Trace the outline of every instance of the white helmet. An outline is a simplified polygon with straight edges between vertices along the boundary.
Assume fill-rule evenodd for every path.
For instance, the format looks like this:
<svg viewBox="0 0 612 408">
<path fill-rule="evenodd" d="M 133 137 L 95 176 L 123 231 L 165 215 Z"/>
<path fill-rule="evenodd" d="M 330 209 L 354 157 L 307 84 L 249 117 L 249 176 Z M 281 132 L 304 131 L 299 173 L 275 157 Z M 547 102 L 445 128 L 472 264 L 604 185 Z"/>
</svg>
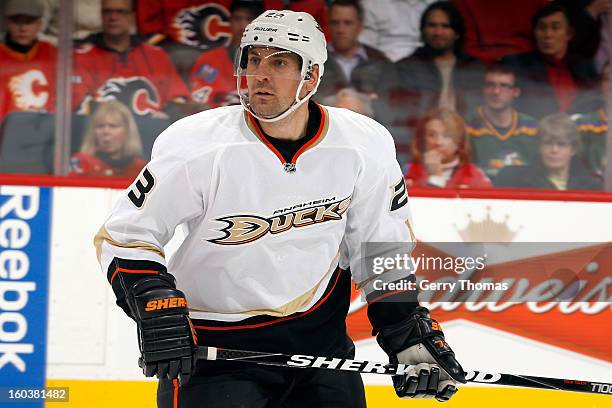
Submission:
<svg viewBox="0 0 612 408">
<path fill-rule="evenodd" d="M 268 10 L 256 18 L 245 28 L 241 42 L 235 65 L 235 72 L 237 76 L 237 86 L 242 106 L 261 121 L 270 122 L 279 120 L 287 116 L 294 111 L 314 94 L 319 86 L 324 69 L 324 64 L 327 59 L 326 41 L 320 26 L 310 14 L 303 12 Z M 248 49 L 252 46 L 276 48 L 286 50 L 294 53 L 301 57 L 302 64 L 300 76 L 300 83 L 296 91 L 295 99 L 288 109 L 280 114 L 273 117 L 261 117 L 254 113 L 250 106 L 248 93 L 241 90 L 242 86 L 241 77 L 246 69 Z M 301 99 L 298 97 L 305 82 L 310 79 L 310 75 L 314 65 L 319 65 L 319 76 L 318 81 L 314 89 Z"/>
</svg>

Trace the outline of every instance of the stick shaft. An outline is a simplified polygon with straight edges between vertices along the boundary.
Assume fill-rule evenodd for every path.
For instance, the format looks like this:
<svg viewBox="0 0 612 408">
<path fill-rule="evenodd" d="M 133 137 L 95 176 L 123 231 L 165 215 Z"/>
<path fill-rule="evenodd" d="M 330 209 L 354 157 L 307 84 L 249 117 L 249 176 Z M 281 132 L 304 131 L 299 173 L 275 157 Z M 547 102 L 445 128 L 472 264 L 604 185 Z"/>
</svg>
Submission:
<svg viewBox="0 0 612 408">
<path fill-rule="evenodd" d="M 294 355 L 218 348 L 200 346 L 197 351 L 197 359 L 212 360 L 239 361 L 271 366 L 295 368 L 316 368 L 358 372 L 364 374 L 398 375 L 407 373 L 412 366 L 369 361 L 302 355 Z M 607 383 L 521 375 L 490 373 L 479 371 L 470 371 L 465 374 L 468 381 L 474 383 L 545 389 L 612 395 L 612 383 Z"/>
</svg>

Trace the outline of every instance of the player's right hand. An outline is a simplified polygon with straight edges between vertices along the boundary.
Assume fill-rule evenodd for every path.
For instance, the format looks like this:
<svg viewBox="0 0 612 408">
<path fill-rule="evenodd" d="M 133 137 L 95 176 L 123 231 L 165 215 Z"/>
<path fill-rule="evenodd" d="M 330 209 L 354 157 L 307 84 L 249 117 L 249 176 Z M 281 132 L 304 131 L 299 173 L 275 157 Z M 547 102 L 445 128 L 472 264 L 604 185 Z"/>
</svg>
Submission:
<svg viewBox="0 0 612 408">
<path fill-rule="evenodd" d="M 147 377 L 157 376 L 159 378 L 178 379 L 183 383 L 187 382 L 195 367 L 195 355 L 197 348 L 197 338 L 190 319 L 184 293 L 175 288 L 172 278 L 165 275 L 158 275 L 153 277 L 143 279 L 137 282 L 131 290 L 128 301 L 134 317 L 137 323 L 141 356 L 139 360 L 139 365 Z"/>
<path fill-rule="evenodd" d="M 466 382 L 463 369 L 456 359 L 453 351 L 444 339 L 444 335 L 438 322 L 430 318 L 428 311 L 425 307 L 417 307 L 415 311 L 410 318 L 391 327 L 385 327 L 381 329 L 377 337 L 378 342 L 390 357 L 390 362 L 395 364 L 400 363 L 414 367 L 405 374 L 393 377 L 393 382 L 397 395 L 402 398 L 435 398 L 440 402 L 448 401 L 457 391 L 457 384 Z"/>
</svg>

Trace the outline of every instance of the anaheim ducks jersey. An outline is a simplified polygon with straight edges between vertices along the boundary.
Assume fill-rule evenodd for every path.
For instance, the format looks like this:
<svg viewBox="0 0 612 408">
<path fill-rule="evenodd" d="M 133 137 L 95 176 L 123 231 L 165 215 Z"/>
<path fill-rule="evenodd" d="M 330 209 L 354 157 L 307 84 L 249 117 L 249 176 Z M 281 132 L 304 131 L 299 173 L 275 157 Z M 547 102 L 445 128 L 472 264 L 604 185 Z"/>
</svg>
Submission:
<svg viewBox="0 0 612 408">
<path fill-rule="evenodd" d="M 347 110 L 316 105 L 322 115 L 316 134 L 287 162 L 266 138 L 256 120 L 240 106 L 223 107 L 199 113 L 174 123 L 156 139 L 150 161 L 137 179 L 119 200 L 96 238 L 99 260 L 110 281 L 119 273 L 151 273 L 151 267 L 124 268 L 118 260 L 128 260 L 134 265 L 163 265 L 176 279 L 178 288 L 186 294 L 191 318 L 231 322 L 262 315 L 281 317 L 308 310 L 322 298 L 338 268 L 351 271 L 353 282 L 363 287 L 371 277 L 362 266 L 362 242 L 393 242 L 409 246 L 413 240 L 409 222 L 408 198 L 391 135 L 377 122 Z M 163 250 L 179 225 L 184 225 L 187 236 L 167 265 Z"/>
</svg>

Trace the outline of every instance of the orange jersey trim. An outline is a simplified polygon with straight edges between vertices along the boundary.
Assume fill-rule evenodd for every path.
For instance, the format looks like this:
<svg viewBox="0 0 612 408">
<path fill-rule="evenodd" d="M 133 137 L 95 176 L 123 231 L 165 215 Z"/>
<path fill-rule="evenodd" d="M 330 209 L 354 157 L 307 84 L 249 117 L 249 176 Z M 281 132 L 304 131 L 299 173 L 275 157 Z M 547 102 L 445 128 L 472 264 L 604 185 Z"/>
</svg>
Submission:
<svg viewBox="0 0 612 408">
<path fill-rule="evenodd" d="M 291 160 L 291 163 L 296 164 L 298 157 L 309 149 L 314 147 L 321 142 L 327 132 L 329 125 L 328 112 L 320 105 L 316 103 L 315 104 L 321 113 L 321 120 L 318 128 L 316 134 L 295 153 Z M 256 119 L 250 112 L 246 111 L 248 127 L 253 131 L 259 140 L 275 154 L 283 165 L 286 161 L 282 155 L 268 140 L 265 136 L 263 131 L 259 123 Z"/>
</svg>

